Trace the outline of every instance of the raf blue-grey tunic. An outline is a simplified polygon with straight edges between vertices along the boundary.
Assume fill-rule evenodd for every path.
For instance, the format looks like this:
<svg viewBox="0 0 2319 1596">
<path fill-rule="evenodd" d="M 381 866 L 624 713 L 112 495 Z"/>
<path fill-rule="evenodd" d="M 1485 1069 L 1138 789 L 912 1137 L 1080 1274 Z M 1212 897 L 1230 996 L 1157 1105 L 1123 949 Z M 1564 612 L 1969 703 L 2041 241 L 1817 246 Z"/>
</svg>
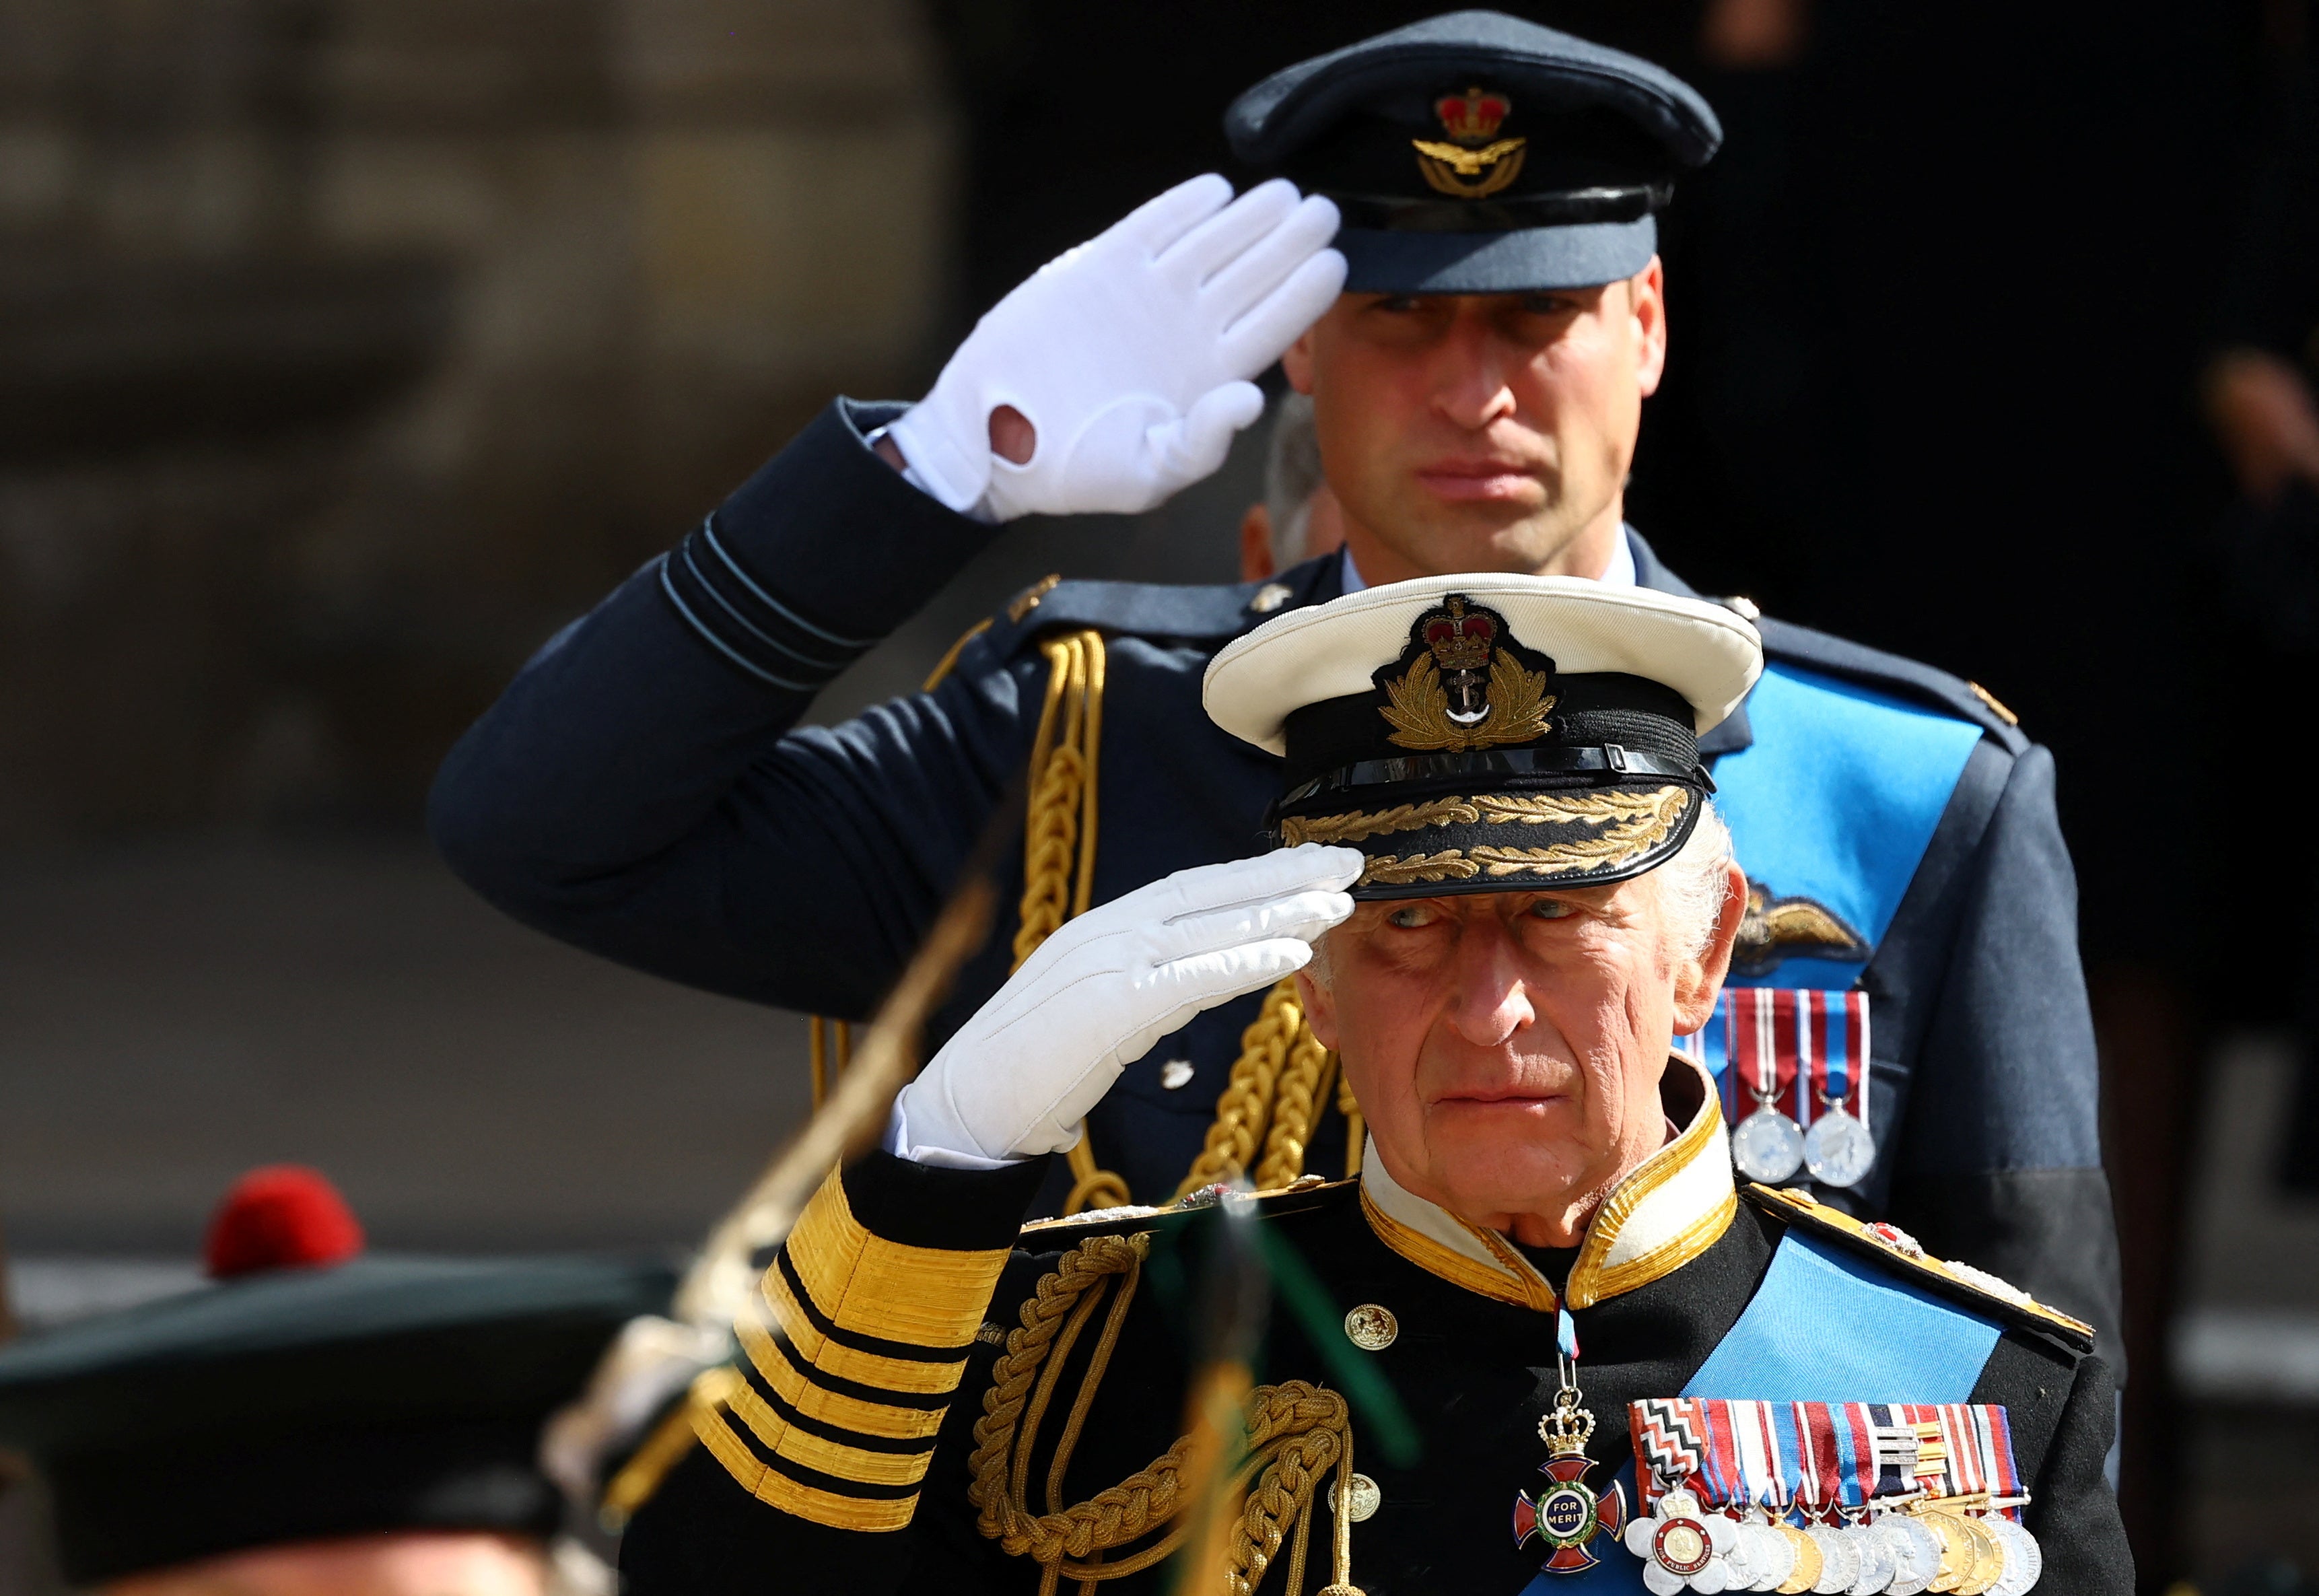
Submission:
<svg viewBox="0 0 2319 1596">
<path fill-rule="evenodd" d="M 455 870 L 507 913 L 567 942 L 674 980 L 797 1010 L 864 1018 L 919 942 L 1001 797 L 1026 764 L 1049 669 L 1034 641 L 1060 628 L 1100 628 L 1109 648 L 1094 901 L 1105 901 L 1182 867 L 1259 852 L 1278 763 L 1213 726 L 1200 705 L 1200 675 L 1218 648 L 1282 609 L 1338 596 L 1340 562 L 1320 559 L 1284 574 L 1288 599 L 1259 614 L 1257 587 L 1066 582 L 969 642 L 942 684 L 831 728 L 797 726 L 817 690 L 940 590 L 994 533 L 909 486 L 863 444 L 894 410 L 839 401 L 684 540 L 546 646 L 448 756 L 431 798 L 430 827 Z M 1764 618 L 1768 672 L 1743 709 L 1704 740 L 1742 864 L 1766 897 L 1824 908 L 1858 943 L 1758 949 L 1743 984 L 1867 992 L 1872 1019 L 1869 1116 L 1879 1155 L 1867 1180 L 1823 1199 L 1902 1225 L 1935 1253 L 1972 1262 L 2102 1328 L 2103 1353 L 2116 1362 L 2116 1259 L 2107 1188 L 2098 1160 L 2096 1053 L 2076 949 L 2074 878 L 2054 813 L 2053 760 L 1960 680 L 1916 663 Z M 1215 1009 L 1152 1049 L 1089 1117 L 1096 1152 L 1141 1201 L 1164 1201 L 1198 1150 L 1257 997 Z M 967 969 L 930 1040 L 935 1042 L 1005 980 L 1011 923 Z M 1640 582 L 1665 591 L 1691 592 L 1630 533 Z M 1343 1139 L 1325 1119 L 1313 1139 L 1315 1169 L 1334 1174 Z M 1164 1064 L 1191 1063 L 1189 1086 L 1163 1087 Z M 1020 880 L 1020 841 L 1002 880 Z"/>
</svg>

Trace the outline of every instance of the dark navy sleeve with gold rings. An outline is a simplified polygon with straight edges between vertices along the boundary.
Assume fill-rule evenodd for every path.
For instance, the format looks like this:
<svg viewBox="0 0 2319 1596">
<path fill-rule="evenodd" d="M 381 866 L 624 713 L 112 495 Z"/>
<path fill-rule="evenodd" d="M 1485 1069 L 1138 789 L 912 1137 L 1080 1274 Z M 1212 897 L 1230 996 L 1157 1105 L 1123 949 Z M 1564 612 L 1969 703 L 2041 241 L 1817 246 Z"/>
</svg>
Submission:
<svg viewBox="0 0 2319 1596">
<path fill-rule="evenodd" d="M 830 1175 L 762 1277 L 759 1296 L 735 1325 L 742 1350 L 738 1380 L 726 1382 L 719 1402 L 693 1403 L 693 1424 L 699 1439 L 734 1480 L 757 1499 L 811 1522 L 853 1530 L 892 1531 L 907 1527 L 947 1409 L 1010 1249 L 956 1249 L 901 1244 L 877 1236 L 854 1216 L 841 1174 Z"/>
</svg>

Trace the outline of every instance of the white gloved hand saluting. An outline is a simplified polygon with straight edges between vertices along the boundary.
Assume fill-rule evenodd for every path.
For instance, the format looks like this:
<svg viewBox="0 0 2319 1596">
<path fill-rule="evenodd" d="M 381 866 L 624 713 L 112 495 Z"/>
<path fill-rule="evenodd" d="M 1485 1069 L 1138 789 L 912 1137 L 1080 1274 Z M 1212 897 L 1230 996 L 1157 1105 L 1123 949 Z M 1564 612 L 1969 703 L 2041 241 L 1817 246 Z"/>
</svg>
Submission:
<svg viewBox="0 0 2319 1596">
<path fill-rule="evenodd" d="M 1310 961 L 1313 940 L 1349 915 L 1354 905 L 1345 891 L 1362 869 L 1362 855 L 1351 849 L 1307 844 L 1253 858 L 1182 870 L 1064 923 L 947 1043 L 898 1098 L 888 1146 L 913 1162 L 978 1168 L 1069 1148 L 1079 1138 L 1083 1116 L 1104 1096 L 1123 1068 L 1200 1012 L 1274 983 Z"/>
<path fill-rule="evenodd" d="M 952 357 L 930 394 L 888 429 L 918 482 L 952 509 L 1004 521 L 1026 513 L 1140 512 L 1218 468 L 1235 433 L 1261 414 L 1262 397 L 1252 383 L 1333 302 L 1347 275 L 1343 257 L 1327 246 L 1339 226 L 1336 207 L 1276 178 L 1233 200 L 1226 179 L 1211 174 L 1177 186 L 1043 267 L 990 310 Z M 1035 451 L 1019 466 L 991 452 L 990 415 L 1003 405 L 1020 410 L 1035 432 Z"/>
</svg>

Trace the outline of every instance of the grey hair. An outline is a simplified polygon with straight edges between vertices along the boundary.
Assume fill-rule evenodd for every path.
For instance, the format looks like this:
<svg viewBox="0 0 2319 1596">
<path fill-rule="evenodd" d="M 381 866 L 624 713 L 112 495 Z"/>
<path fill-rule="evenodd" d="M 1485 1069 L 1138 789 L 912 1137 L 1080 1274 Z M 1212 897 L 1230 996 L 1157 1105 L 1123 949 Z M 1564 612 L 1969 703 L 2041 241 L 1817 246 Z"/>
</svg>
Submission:
<svg viewBox="0 0 2319 1596">
<path fill-rule="evenodd" d="M 1692 832 L 1681 850 L 1655 870 L 1667 922 L 1692 957 L 1702 956 L 1712 942 L 1729 893 L 1728 866 L 1733 857 L 1731 835 L 1710 799 L 1701 798 L 1701 811 Z"/>
<path fill-rule="evenodd" d="M 1311 502 L 1324 479 L 1311 397 L 1289 390 L 1277 403 L 1267 453 L 1265 500 L 1269 518 L 1269 541 L 1276 569 L 1283 571 L 1306 559 Z"/>
</svg>

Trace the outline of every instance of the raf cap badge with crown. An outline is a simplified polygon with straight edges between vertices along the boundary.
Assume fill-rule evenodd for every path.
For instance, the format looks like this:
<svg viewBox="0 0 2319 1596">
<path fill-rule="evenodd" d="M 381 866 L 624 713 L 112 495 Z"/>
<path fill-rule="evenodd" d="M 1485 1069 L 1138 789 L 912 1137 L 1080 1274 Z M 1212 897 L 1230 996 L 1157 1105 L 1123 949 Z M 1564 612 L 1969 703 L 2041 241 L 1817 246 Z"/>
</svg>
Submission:
<svg viewBox="0 0 2319 1596">
<path fill-rule="evenodd" d="M 1424 139 L 1412 140 L 1422 176 L 1435 191 L 1460 198 L 1481 199 L 1498 194 L 1518 178 L 1525 158 L 1527 140 L 1524 137 L 1494 138 L 1511 107 L 1507 96 L 1475 86 L 1436 100 L 1434 111 L 1453 143 Z"/>
</svg>

